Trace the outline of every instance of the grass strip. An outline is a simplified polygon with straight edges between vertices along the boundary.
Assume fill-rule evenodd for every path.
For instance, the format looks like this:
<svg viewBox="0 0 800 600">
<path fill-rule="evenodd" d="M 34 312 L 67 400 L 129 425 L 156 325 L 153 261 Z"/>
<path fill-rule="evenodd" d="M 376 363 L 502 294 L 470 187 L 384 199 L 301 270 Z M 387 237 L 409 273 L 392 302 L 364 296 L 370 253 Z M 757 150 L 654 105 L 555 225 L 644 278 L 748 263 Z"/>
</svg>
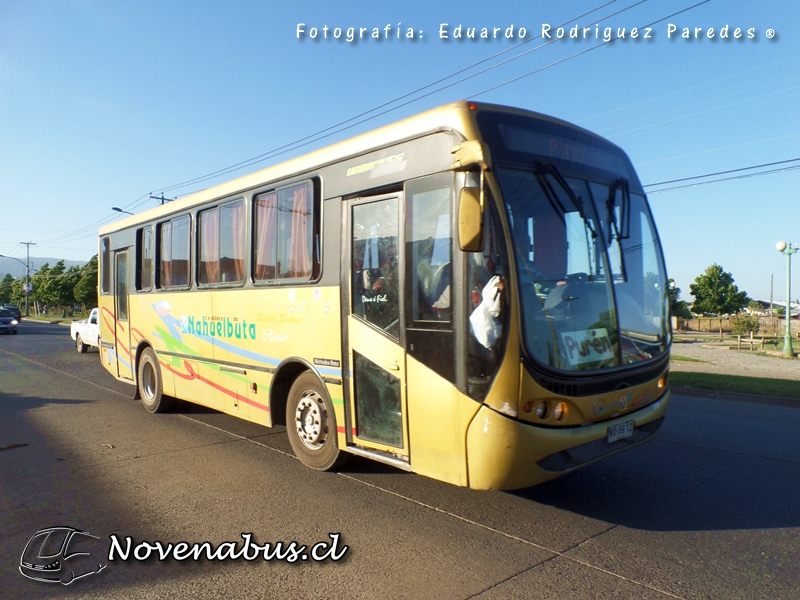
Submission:
<svg viewBox="0 0 800 600">
<path fill-rule="evenodd" d="M 683 362 L 704 363 L 708 363 L 708 361 L 698 359 L 681 355 L 671 354 L 670 356 L 670 360 Z"/>
<path fill-rule="evenodd" d="M 733 392 L 769 396 L 791 398 L 800 398 L 800 381 L 780 379 L 761 378 L 705 373 L 671 371 L 669 376 L 671 386 L 709 390 Z"/>
</svg>

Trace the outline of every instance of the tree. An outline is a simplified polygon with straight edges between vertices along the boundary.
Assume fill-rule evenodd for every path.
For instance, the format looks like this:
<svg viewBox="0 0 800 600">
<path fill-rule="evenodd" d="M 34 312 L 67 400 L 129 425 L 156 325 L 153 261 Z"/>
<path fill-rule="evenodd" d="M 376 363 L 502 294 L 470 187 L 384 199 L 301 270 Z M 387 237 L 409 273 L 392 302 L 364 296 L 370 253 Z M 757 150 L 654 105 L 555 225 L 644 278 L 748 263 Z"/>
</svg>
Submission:
<svg viewBox="0 0 800 600">
<path fill-rule="evenodd" d="M 49 263 L 44 263 L 30 278 L 30 282 L 32 286 L 33 290 L 30 295 L 29 301 L 39 305 L 46 305 L 52 303 L 48 289 L 48 285 L 50 270 Z"/>
<path fill-rule="evenodd" d="M 760 329 L 760 318 L 754 314 L 740 313 L 730 318 L 731 320 L 732 334 L 744 336 L 757 334 Z"/>
<path fill-rule="evenodd" d="M 695 300 L 691 310 L 696 313 L 711 313 L 720 316 L 720 337 L 722 337 L 722 326 L 721 315 L 726 314 L 735 314 L 749 304 L 750 299 L 744 291 L 739 291 L 731 274 L 724 271 L 720 265 L 715 263 L 706 269 L 704 273 L 696 278 L 694 283 L 690 285 L 690 291 Z"/>
<path fill-rule="evenodd" d="M 687 319 L 691 318 L 691 311 L 689 310 L 687 302 L 679 299 L 681 294 L 681 289 L 674 285 L 674 280 L 670 278 L 667 282 L 667 288 L 669 297 L 670 311 L 671 316 Z"/>
<path fill-rule="evenodd" d="M 73 266 L 53 280 L 53 291 L 57 306 L 65 308 L 74 305 L 74 290 L 80 278 L 80 266 Z"/>
<path fill-rule="evenodd" d="M 87 264 L 82 267 L 80 271 L 80 276 L 74 288 L 73 293 L 75 301 L 85 307 L 96 307 L 98 302 L 97 294 L 98 282 L 98 258 L 95 254 Z"/>
<path fill-rule="evenodd" d="M 23 289 L 25 281 L 25 277 L 17 278 L 12 284 L 11 289 L 11 298 L 10 303 L 15 304 L 22 307 L 25 303 L 25 295 Z"/>
<path fill-rule="evenodd" d="M 14 282 L 14 277 L 7 273 L 0 283 L 0 304 L 7 304 L 11 302 L 12 292 L 12 285 Z"/>
</svg>

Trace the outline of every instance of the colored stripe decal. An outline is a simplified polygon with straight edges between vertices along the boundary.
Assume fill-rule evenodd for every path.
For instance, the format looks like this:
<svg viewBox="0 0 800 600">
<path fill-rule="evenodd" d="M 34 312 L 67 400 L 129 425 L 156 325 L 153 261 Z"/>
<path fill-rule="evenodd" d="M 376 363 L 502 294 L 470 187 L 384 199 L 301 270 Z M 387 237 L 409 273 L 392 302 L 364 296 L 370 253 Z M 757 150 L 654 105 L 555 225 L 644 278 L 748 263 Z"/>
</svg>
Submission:
<svg viewBox="0 0 800 600">
<path fill-rule="evenodd" d="M 211 381 L 195 372 L 189 363 L 184 360 L 183 365 L 188 374 L 181 373 L 165 362 L 159 361 L 162 366 L 177 376 L 185 380 L 197 380 L 239 401 L 254 407 L 268 412 L 270 407 L 241 396 L 236 391 L 228 389 Z"/>
</svg>

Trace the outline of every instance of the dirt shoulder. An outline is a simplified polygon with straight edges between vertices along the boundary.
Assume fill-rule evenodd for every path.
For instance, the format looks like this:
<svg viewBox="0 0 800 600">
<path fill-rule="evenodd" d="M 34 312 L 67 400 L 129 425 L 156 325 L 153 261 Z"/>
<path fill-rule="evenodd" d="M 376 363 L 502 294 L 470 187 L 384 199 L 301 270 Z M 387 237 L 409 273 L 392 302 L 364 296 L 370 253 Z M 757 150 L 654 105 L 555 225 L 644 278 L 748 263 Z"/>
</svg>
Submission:
<svg viewBox="0 0 800 600">
<path fill-rule="evenodd" d="M 672 355 L 693 359 L 700 362 L 694 362 L 672 359 L 670 366 L 671 370 L 677 372 L 693 372 L 800 381 L 800 359 L 788 359 L 776 354 L 768 355 L 731 348 L 730 343 L 724 344 L 711 340 L 686 342 L 674 342 L 672 348 Z M 715 398 L 723 397 L 743 401 L 786 406 L 800 407 L 800 399 L 742 394 L 685 388 L 672 388 L 675 393 L 685 395 Z"/>
<path fill-rule="evenodd" d="M 701 372 L 778 379 L 787 379 L 800 381 L 800 359 L 787 359 L 780 356 L 769 355 L 765 356 L 755 352 L 737 350 L 729 345 L 708 341 L 699 341 L 695 342 L 673 342 L 672 351 L 673 356 L 681 356 L 704 362 L 692 362 L 677 360 L 671 361 L 671 369 L 677 371 Z"/>
</svg>

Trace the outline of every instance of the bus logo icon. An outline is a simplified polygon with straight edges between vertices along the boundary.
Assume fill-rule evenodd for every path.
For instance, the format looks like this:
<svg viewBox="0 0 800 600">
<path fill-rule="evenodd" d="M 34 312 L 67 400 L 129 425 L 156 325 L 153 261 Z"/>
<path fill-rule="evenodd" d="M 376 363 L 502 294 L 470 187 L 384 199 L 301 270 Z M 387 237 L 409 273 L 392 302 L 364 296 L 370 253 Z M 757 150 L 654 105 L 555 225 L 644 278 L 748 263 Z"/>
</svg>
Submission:
<svg viewBox="0 0 800 600">
<path fill-rule="evenodd" d="M 27 544 L 20 559 L 20 571 L 25 577 L 38 581 L 60 583 L 67 585 L 78 579 L 94 573 L 98 573 L 108 565 L 101 562 L 105 548 L 102 540 L 98 537 L 71 527 L 52 527 L 35 532 Z"/>
</svg>

